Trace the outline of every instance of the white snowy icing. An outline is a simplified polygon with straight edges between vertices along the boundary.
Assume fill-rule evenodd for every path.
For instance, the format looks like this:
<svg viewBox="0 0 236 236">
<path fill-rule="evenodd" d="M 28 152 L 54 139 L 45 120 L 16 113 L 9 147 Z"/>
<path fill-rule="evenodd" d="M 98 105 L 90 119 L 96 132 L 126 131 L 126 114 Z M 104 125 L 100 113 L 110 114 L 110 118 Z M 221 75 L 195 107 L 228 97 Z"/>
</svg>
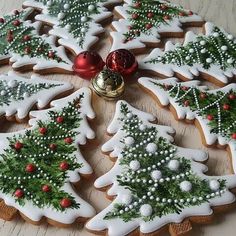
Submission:
<svg viewBox="0 0 236 236">
<path fill-rule="evenodd" d="M 187 181 L 184 181 L 180 183 L 180 187 L 183 192 L 190 192 L 192 188 L 192 186 L 191 182 Z"/>
<path fill-rule="evenodd" d="M 139 62 L 139 69 L 152 71 L 163 75 L 167 77 L 172 77 L 176 72 L 189 80 L 193 79 L 200 76 L 200 73 L 204 73 L 209 75 L 213 77 L 218 81 L 226 85 L 229 81 L 229 78 L 232 78 L 236 73 L 236 68 L 231 67 L 224 72 L 218 64 L 214 64 L 208 69 L 203 68 L 201 64 L 196 63 L 192 66 L 185 65 L 181 66 L 174 64 L 165 64 L 161 62 L 159 63 L 152 63 L 148 61 L 164 56 L 165 53 L 169 51 L 174 51 L 179 45 L 178 43 L 174 45 L 171 41 L 168 41 L 165 46 L 165 50 L 164 51 L 160 49 L 156 48 L 145 58 Z M 183 46 L 187 45 L 190 42 L 196 42 L 196 38 L 202 35 L 197 35 L 190 31 L 186 33 L 185 38 L 185 42 L 184 40 Z M 205 27 L 205 36 L 211 35 L 214 29 L 214 24 L 207 22 L 204 27 Z M 223 29 L 220 30 L 224 32 Z M 209 64 L 211 62 L 208 60 Z"/>
<path fill-rule="evenodd" d="M 191 111 L 189 107 L 183 107 L 178 104 L 175 98 L 168 96 L 168 92 L 165 91 L 159 87 L 154 85 L 153 82 L 160 84 L 167 84 L 174 85 L 179 82 L 177 78 L 172 78 L 161 80 L 157 80 L 143 77 L 138 80 L 139 84 L 147 89 L 155 95 L 163 106 L 166 106 L 170 104 L 174 107 L 177 115 L 178 119 L 182 120 L 185 119 L 192 120 L 196 119 L 199 123 L 207 145 L 211 146 L 217 142 L 222 146 L 229 145 L 233 157 L 232 161 L 234 172 L 236 172 L 236 156 L 235 152 L 236 148 L 236 141 L 228 138 L 219 134 L 211 133 L 208 124 L 208 120 L 205 118 L 200 116 L 195 112 Z M 212 93 L 212 94 L 216 93 L 220 91 L 227 93 L 231 90 L 236 90 L 236 84 L 230 84 L 222 88 L 208 91 L 208 93 Z M 181 85 L 189 87 L 195 87 L 203 91 L 207 88 L 204 86 L 200 86 L 200 81 L 190 81 L 188 82 L 182 82 Z"/>
<path fill-rule="evenodd" d="M 91 205 L 90 205 L 77 195 L 70 183 L 79 181 L 80 177 L 78 173 L 85 174 L 92 174 L 92 169 L 84 159 L 79 151 L 79 147 L 77 152 L 75 152 L 78 162 L 83 164 L 83 168 L 69 172 L 68 178 L 62 188 L 64 190 L 70 194 L 74 197 L 76 202 L 80 204 L 79 209 L 71 209 L 69 208 L 62 212 L 50 207 L 40 208 L 34 205 L 29 201 L 25 201 L 25 205 L 21 206 L 16 202 L 14 197 L 9 194 L 6 194 L 0 191 L 0 198 L 4 200 L 7 205 L 12 206 L 18 210 L 31 220 L 35 221 L 39 221 L 44 216 L 55 221 L 65 224 L 70 224 L 74 222 L 78 217 L 83 217 L 88 218 L 92 217 L 95 213 L 95 211 Z M 53 101 L 51 104 L 53 107 L 49 109 L 40 111 L 33 111 L 29 114 L 34 117 L 28 122 L 32 126 L 29 130 L 34 128 L 37 124 L 38 120 L 48 120 L 47 112 L 53 110 L 57 110 L 64 107 L 67 103 L 71 101 L 71 102 L 82 94 L 84 94 L 79 110 L 81 113 L 81 117 L 83 120 L 81 124 L 81 127 L 76 130 L 80 133 L 75 141 L 75 145 L 78 146 L 78 144 L 84 144 L 85 138 L 91 139 L 95 137 L 94 133 L 88 125 L 86 117 L 93 119 L 95 116 L 90 104 L 91 91 L 87 88 L 82 88 L 74 93 L 68 97 L 61 99 Z M 15 135 L 25 134 L 25 130 L 21 131 L 8 134 L 0 134 L 0 154 L 4 153 L 4 149 L 9 146 L 9 142 L 7 137 L 12 137 Z"/>
<path fill-rule="evenodd" d="M 177 171 L 179 168 L 180 164 L 178 160 L 171 160 L 168 164 L 168 168 L 173 171 Z"/>
<path fill-rule="evenodd" d="M 2 115 L 9 116 L 15 115 L 20 119 L 21 119 L 25 118 L 28 114 L 33 105 L 37 103 L 37 108 L 41 109 L 47 106 L 52 99 L 56 96 L 64 92 L 71 90 L 74 87 L 69 83 L 56 81 L 46 80 L 41 78 L 34 75 L 32 75 L 30 79 L 29 79 L 22 77 L 11 71 L 6 75 L 0 75 L 0 80 L 3 81 L 10 81 L 7 83 L 11 85 L 21 82 L 26 83 L 30 85 L 39 84 L 37 83 L 42 83 L 50 85 L 60 85 L 49 89 L 43 89 L 31 95 L 30 96 L 26 93 L 23 100 L 13 100 L 8 104 L 10 105 L 5 104 L 1 105 L 0 108 L 0 116 L 4 116 Z M 5 90 L 5 93 L 2 91 L 1 95 L 4 96 L 8 93 Z"/>
<path fill-rule="evenodd" d="M 115 11 L 125 19 L 121 19 L 118 21 L 113 21 L 112 25 L 116 32 L 111 32 L 110 34 L 113 40 L 111 51 L 113 51 L 117 49 L 124 48 L 129 50 L 136 49 L 141 49 L 146 47 L 145 44 L 149 43 L 153 43 L 155 44 L 160 43 L 160 38 L 161 38 L 160 34 L 166 32 L 183 32 L 182 25 L 183 23 L 194 22 L 201 22 L 202 18 L 198 15 L 194 14 L 190 16 L 180 17 L 181 18 L 176 17 L 167 22 L 169 23 L 167 24 L 160 24 L 157 28 L 153 27 L 149 30 L 149 34 L 141 33 L 139 37 L 137 37 L 131 41 L 124 43 L 125 36 L 123 34 L 127 33 L 129 31 L 128 26 L 130 26 L 129 13 L 128 15 L 127 10 L 129 10 L 129 5 L 131 5 L 133 1 L 124 1 L 126 2 L 123 6 L 119 6 L 115 7 Z"/>
<path fill-rule="evenodd" d="M 89 29 L 86 33 L 84 40 L 83 48 L 79 44 L 77 40 L 69 30 L 65 27 L 60 27 L 60 19 L 57 18 L 50 15 L 48 11 L 48 7 L 42 3 L 32 0 L 28 0 L 23 3 L 24 6 L 42 9 L 42 13 L 37 15 L 35 18 L 40 21 L 49 23 L 49 24 L 53 25 L 53 29 L 49 31 L 49 34 L 59 37 L 58 43 L 68 48 L 72 49 L 75 54 L 77 54 L 83 51 L 87 50 L 99 40 L 98 34 L 104 32 L 104 28 L 98 23 L 112 16 L 112 13 L 108 11 L 106 7 L 115 4 L 121 3 L 123 1 L 119 0 L 115 1 L 116 0 L 109 0 L 102 2 L 96 3 L 99 9 L 100 13 L 90 15 L 92 21 L 89 22 Z M 89 8 L 91 9 L 92 4 Z"/>
<path fill-rule="evenodd" d="M 109 129 L 114 135 L 108 142 L 104 144 L 102 149 L 108 151 L 117 150 L 112 154 L 118 157 L 114 167 L 108 172 L 95 181 L 95 187 L 100 188 L 107 186 L 112 186 L 108 191 L 108 195 L 116 196 L 115 200 L 110 205 L 95 216 L 86 224 L 86 228 L 93 231 L 99 231 L 108 230 L 107 234 L 110 236 L 115 236 L 126 235 L 139 228 L 141 233 L 151 233 L 162 228 L 164 226 L 170 223 L 181 223 L 186 218 L 193 216 L 207 216 L 213 214 L 212 207 L 215 206 L 220 206 L 226 204 L 230 204 L 235 201 L 235 197 L 228 189 L 236 188 L 236 176 L 232 175 L 219 177 L 203 175 L 208 170 L 207 166 L 200 163 L 205 161 L 209 158 L 205 152 L 198 150 L 187 149 L 176 146 L 172 147 L 176 150 L 176 155 L 183 157 L 190 161 L 193 170 L 200 178 L 205 179 L 213 180 L 217 178 L 218 180 L 222 179 L 226 180 L 226 191 L 220 195 L 217 195 L 199 206 L 194 206 L 183 209 L 179 214 L 175 213 L 164 215 L 161 217 L 156 217 L 150 221 L 145 221 L 141 218 L 136 218 L 126 222 L 119 217 L 107 220 L 103 218 L 110 212 L 111 212 L 115 205 L 120 203 L 124 203 L 124 199 L 128 198 L 127 204 L 131 201 L 130 197 L 131 193 L 127 188 L 120 186 L 116 178 L 119 175 L 123 172 L 125 167 L 120 164 L 122 157 L 121 153 L 123 147 L 120 141 L 125 134 L 122 134 L 122 125 L 118 119 L 118 113 L 122 118 L 122 116 L 119 110 L 121 101 L 118 101 L 117 106 L 116 113 Z M 129 109 L 141 119 L 145 121 L 145 125 L 150 126 L 149 119 L 144 113 L 132 108 L 129 104 Z M 157 127 L 161 131 L 160 135 L 165 137 L 170 141 L 174 140 L 166 133 L 172 130 L 168 127 L 153 125 L 151 125 Z M 144 216 L 150 215 L 152 211 L 151 207 L 147 205 L 142 205 L 139 212 Z"/>
</svg>

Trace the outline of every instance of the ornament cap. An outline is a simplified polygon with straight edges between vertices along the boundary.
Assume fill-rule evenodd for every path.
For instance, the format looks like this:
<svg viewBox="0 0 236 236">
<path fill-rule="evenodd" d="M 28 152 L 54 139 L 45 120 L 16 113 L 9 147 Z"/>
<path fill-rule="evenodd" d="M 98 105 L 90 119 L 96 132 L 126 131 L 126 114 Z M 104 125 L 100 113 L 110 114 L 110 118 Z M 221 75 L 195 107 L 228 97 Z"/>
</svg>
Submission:
<svg viewBox="0 0 236 236">
<path fill-rule="evenodd" d="M 93 89 L 98 95 L 103 97 L 108 100 L 113 100 L 123 95 L 124 91 L 124 80 L 122 76 L 118 73 L 110 70 L 111 69 L 105 69 L 99 73 L 92 81 L 92 87 Z"/>
</svg>

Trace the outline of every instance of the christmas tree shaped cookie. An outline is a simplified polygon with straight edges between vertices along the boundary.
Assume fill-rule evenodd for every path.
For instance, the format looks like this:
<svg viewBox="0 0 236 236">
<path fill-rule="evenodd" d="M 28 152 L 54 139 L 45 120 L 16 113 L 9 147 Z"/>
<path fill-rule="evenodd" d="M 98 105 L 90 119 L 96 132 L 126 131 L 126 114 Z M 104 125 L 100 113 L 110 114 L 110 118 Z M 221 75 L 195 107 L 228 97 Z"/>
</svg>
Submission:
<svg viewBox="0 0 236 236">
<path fill-rule="evenodd" d="M 182 26 L 200 26 L 204 23 L 201 17 L 194 14 L 190 11 L 186 10 L 179 6 L 170 3 L 166 1 L 152 0 L 139 1 L 137 0 L 125 0 L 124 6 L 117 6 L 115 9 L 116 12 L 122 19 L 113 22 L 112 27 L 117 32 L 111 32 L 113 43 L 111 51 L 121 48 L 123 48 L 137 52 L 145 51 L 146 47 L 157 47 L 161 42 L 161 37 L 184 37 Z"/>
<path fill-rule="evenodd" d="M 39 109 L 45 108 L 53 98 L 59 95 L 60 96 L 67 93 L 73 89 L 72 85 L 68 83 L 46 80 L 35 76 L 31 76 L 31 79 L 24 78 L 19 76 L 13 72 L 8 72 L 8 75 L 0 75 L 0 116 L 6 116 L 7 120 L 15 119 L 15 117 L 17 121 L 23 121 L 28 115 L 29 110 L 37 103 L 38 110 Z"/>
<path fill-rule="evenodd" d="M 170 77 L 175 75 L 184 81 L 193 79 L 197 77 L 203 78 L 220 86 L 223 86 L 229 82 L 236 74 L 236 42 L 234 37 L 223 30 L 215 26 L 211 23 L 207 22 L 205 25 L 205 35 L 196 35 L 192 32 L 188 32 L 185 37 L 185 41 L 183 45 L 177 44 L 173 45 L 170 41 L 166 43 L 165 51 L 158 49 L 154 49 L 148 57 L 143 60 L 140 64 L 141 69 L 150 71 L 163 77 Z"/>
<path fill-rule="evenodd" d="M 235 119 L 236 113 L 235 111 L 236 107 L 236 84 L 230 84 L 220 89 L 206 91 L 206 87 L 199 86 L 200 82 L 198 81 L 192 81 L 180 83 L 176 78 L 173 78 L 161 80 L 156 80 L 148 78 L 140 78 L 139 83 L 144 89 L 158 99 L 158 103 L 163 106 L 168 106 L 170 105 L 176 119 L 181 120 L 186 120 L 189 122 L 195 122 L 196 126 L 199 128 L 202 135 L 203 143 L 207 146 L 213 146 L 226 147 L 227 144 L 232 155 L 232 166 L 235 173 L 236 173 L 236 118 Z"/>
<path fill-rule="evenodd" d="M 8 134 L 0 134 L 0 198 L 4 200 L 5 204 L 19 211 L 23 218 L 32 223 L 37 224 L 41 223 L 42 217 L 46 217 L 48 222 L 53 225 L 61 226 L 69 225 L 76 221 L 93 216 L 95 212 L 93 208 L 76 194 L 72 183 L 77 183 L 80 179 L 80 175 L 89 176 L 92 172 L 90 166 L 83 158 L 78 148 L 78 144 L 85 144 L 87 139 L 93 139 L 95 135 L 89 126 L 86 117 L 93 119 L 95 115 L 90 105 L 90 90 L 84 87 L 68 97 L 51 102 L 53 108 L 46 110 L 30 112 L 30 116 L 35 117 L 28 122 L 32 127 L 19 132 Z M 1 217 L 6 218 L 1 213 Z M 14 213 L 12 217 L 7 219 L 14 218 Z"/>
<path fill-rule="evenodd" d="M 42 10 L 42 13 L 36 16 L 36 19 L 44 22 L 48 24 L 53 25 L 53 29 L 48 33 L 59 37 L 59 43 L 72 51 L 76 54 L 89 49 L 92 46 L 98 41 L 98 35 L 104 32 L 104 28 L 99 24 L 109 20 L 112 16 L 112 13 L 108 11 L 106 7 L 110 7 L 123 1 L 120 0 L 117 1 L 113 0 L 89 0 L 91 1 L 83 0 L 77 1 L 71 0 L 67 0 L 63 1 L 59 0 L 26 0 L 23 5 L 26 7 L 31 7 Z"/>
<path fill-rule="evenodd" d="M 31 16 L 32 10 L 25 10 L 21 12 L 16 11 L 12 14 L 6 15 L 2 18 L 0 18 L 0 42 L 0 64 L 7 64 L 9 61 L 14 70 L 24 71 L 33 69 L 36 72 L 44 74 L 49 73 L 72 73 L 72 63 L 66 55 L 63 47 L 55 47 L 56 38 L 51 36 L 51 37 L 44 35 L 38 35 L 41 28 L 41 23 L 38 22 L 34 23 L 25 20 Z"/>
<path fill-rule="evenodd" d="M 109 153 L 113 158 L 117 156 L 117 160 L 113 168 L 107 173 L 96 180 L 95 187 L 99 188 L 110 187 L 107 194 L 111 196 L 116 196 L 113 202 L 105 209 L 89 221 L 86 226 L 91 231 L 97 233 L 106 233 L 110 236 L 121 235 L 128 235 L 134 233 L 145 235 L 149 235 L 154 233 L 158 234 L 163 228 L 169 226 L 172 235 L 181 235 L 191 229 L 190 219 L 194 222 L 206 221 L 211 218 L 215 207 L 227 205 L 235 202 L 235 196 L 228 190 L 236 188 L 236 176 L 208 176 L 203 173 L 207 171 L 207 166 L 197 162 L 202 162 L 207 160 L 207 155 L 203 151 L 187 149 L 176 146 L 171 143 L 172 139 L 168 134 L 174 132 L 171 128 L 150 123 L 155 118 L 149 114 L 138 111 L 123 101 L 119 101 L 114 119 L 108 128 L 108 132 L 115 135 L 108 142 L 103 145 L 102 151 Z"/>
</svg>

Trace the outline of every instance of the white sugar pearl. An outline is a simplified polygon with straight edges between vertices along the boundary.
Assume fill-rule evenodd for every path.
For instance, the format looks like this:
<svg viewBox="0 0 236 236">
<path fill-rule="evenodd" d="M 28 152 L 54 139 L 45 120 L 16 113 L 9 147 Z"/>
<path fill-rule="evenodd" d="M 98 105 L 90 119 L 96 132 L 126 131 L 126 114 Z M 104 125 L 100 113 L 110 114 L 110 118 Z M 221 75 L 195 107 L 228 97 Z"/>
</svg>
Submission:
<svg viewBox="0 0 236 236">
<path fill-rule="evenodd" d="M 228 64 L 232 64 L 233 63 L 233 59 L 231 58 L 230 57 L 227 61 Z"/>
<path fill-rule="evenodd" d="M 186 60 L 190 60 L 190 56 L 186 56 Z"/>
<path fill-rule="evenodd" d="M 16 87 L 18 84 L 16 80 L 11 80 L 8 82 L 8 86 L 12 88 Z"/>
<path fill-rule="evenodd" d="M 140 211 L 141 215 L 145 217 L 151 216 L 152 212 L 152 208 L 151 205 L 147 204 L 145 204 L 141 206 Z"/>
<path fill-rule="evenodd" d="M 6 91 L 4 90 L 3 89 L 0 93 L 2 97 L 3 96 L 6 95 Z"/>
<path fill-rule="evenodd" d="M 95 10 L 95 6 L 91 4 L 91 5 L 88 6 L 88 10 L 91 11 Z"/>
<path fill-rule="evenodd" d="M 194 52 L 194 49 L 190 48 L 192 49 L 189 49 L 189 52 L 192 53 Z"/>
<path fill-rule="evenodd" d="M 191 182 L 187 181 L 184 181 L 180 183 L 180 189 L 184 192 L 190 192 L 192 188 L 192 186 Z"/>
<path fill-rule="evenodd" d="M 127 116 L 129 119 L 132 118 L 132 113 L 128 112 L 130 113 L 127 113 Z"/>
<path fill-rule="evenodd" d="M 27 92 L 26 91 L 23 95 L 24 99 L 25 98 L 29 97 L 29 93 Z"/>
<path fill-rule="evenodd" d="M 211 58 L 207 58 L 206 61 L 208 63 L 212 63 L 212 59 Z"/>
<path fill-rule="evenodd" d="M 132 146 L 133 145 L 135 141 L 133 137 L 126 137 L 125 140 L 125 144 L 129 146 Z"/>
<path fill-rule="evenodd" d="M 64 9 L 68 10 L 70 8 L 70 4 L 66 3 L 67 4 L 64 4 L 63 8 L 64 6 Z"/>
<path fill-rule="evenodd" d="M 180 164 L 178 160 L 171 160 L 168 164 L 168 168 L 171 170 L 176 171 L 179 169 Z"/>
<path fill-rule="evenodd" d="M 85 22 L 89 19 L 85 16 L 82 16 L 81 18 L 81 22 Z"/>
<path fill-rule="evenodd" d="M 50 0 L 48 1 L 47 1 L 46 5 L 49 6 L 53 5 L 52 4 L 52 1 Z"/>
<path fill-rule="evenodd" d="M 206 53 L 206 49 L 205 48 L 201 50 L 202 55 L 203 54 Z"/>
<path fill-rule="evenodd" d="M 229 35 L 226 37 L 230 40 L 233 40 L 233 35 Z"/>
<path fill-rule="evenodd" d="M 219 33 L 218 32 L 214 32 L 213 35 L 214 37 L 218 37 L 219 35 Z"/>
<path fill-rule="evenodd" d="M 209 183 L 210 189 L 213 191 L 218 191 L 220 187 L 220 183 L 216 180 L 211 180 Z"/>
<path fill-rule="evenodd" d="M 126 204 L 127 205 L 131 203 L 132 201 L 132 195 L 130 194 L 126 194 L 128 195 L 124 195 L 122 198 L 122 203 Z"/>
<path fill-rule="evenodd" d="M 206 43 L 206 41 L 202 40 L 200 41 L 200 45 L 204 46 Z"/>
<path fill-rule="evenodd" d="M 79 36 L 76 40 L 78 43 L 82 40 L 81 36 L 80 38 Z"/>
<path fill-rule="evenodd" d="M 143 131 L 147 128 L 146 127 L 144 124 L 141 124 L 139 127 L 140 130 Z"/>
<path fill-rule="evenodd" d="M 86 28 L 82 27 L 81 30 L 82 33 L 85 33 L 86 32 Z"/>
<path fill-rule="evenodd" d="M 154 143 L 149 143 L 146 147 L 146 151 L 150 153 L 155 153 L 157 150 L 157 145 Z"/>
<path fill-rule="evenodd" d="M 154 181 L 155 180 L 159 180 L 162 176 L 162 175 L 161 171 L 157 170 L 154 170 L 151 174 L 151 175 Z"/>
<path fill-rule="evenodd" d="M 131 169 L 135 171 L 139 169 L 140 168 L 140 164 L 139 161 L 135 160 L 134 160 L 132 161 L 131 161 L 129 166 L 130 166 Z"/>
<path fill-rule="evenodd" d="M 61 12 L 60 12 L 57 17 L 58 17 L 59 20 L 62 20 L 65 16 L 65 14 Z"/>
<path fill-rule="evenodd" d="M 227 45 L 226 47 L 225 45 L 221 47 L 222 52 L 223 51 L 227 51 L 228 47 L 227 49 Z"/>
<path fill-rule="evenodd" d="M 65 27 L 66 30 L 70 31 L 71 29 L 71 25 L 67 24 Z"/>
</svg>

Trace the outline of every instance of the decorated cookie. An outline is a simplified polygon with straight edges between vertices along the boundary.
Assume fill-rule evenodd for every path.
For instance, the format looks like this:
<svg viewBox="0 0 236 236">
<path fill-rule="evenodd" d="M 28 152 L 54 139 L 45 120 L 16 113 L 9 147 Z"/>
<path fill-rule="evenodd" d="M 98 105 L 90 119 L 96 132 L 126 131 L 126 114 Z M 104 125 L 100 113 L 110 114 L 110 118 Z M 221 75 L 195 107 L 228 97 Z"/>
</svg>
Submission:
<svg viewBox="0 0 236 236">
<path fill-rule="evenodd" d="M 41 23 L 38 22 L 34 23 L 25 20 L 30 17 L 32 10 L 25 10 L 21 12 L 14 11 L 14 13 L 7 15 L 0 19 L 0 38 L 1 42 L 0 47 L 0 64 L 7 64 L 9 61 L 14 70 L 24 71 L 33 69 L 36 72 L 44 74 L 49 73 L 72 73 L 72 63 L 65 54 L 65 49 L 61 46 L 59 47 L 55 47 L 56 37 L 49 37 L 45 35 L 38 35 L 41 28 Z"/>
<path fill-rule="evenodd" d="M 104 32 L 104 28 L 99 24 L 109 20 L 112 16 L 112 13 L 108 11 L 105 7 L 109 7 L 122 2 L 121 0 L 89 0 L 91 1 L 83 0 L 77 1 L 71 0 L 67 0 L 63 1 L 59 0 L 26 0 L 23 5 L 26 7 L 31 7 L 42 10 L 42 13 L 36 16 L 36 19 L 44 22 L 48 24 L 53 25 L 53 29 L 48 33 L 59 37 L 59 43 L 64 46 L 68 48 L 76 54 L 89 49 L 93 45 L 98 41 L 98 35 Z"/>
<path fill-rule="evenodd" d="M 182 235 L 191 229 L 190 218 L 192 222 L 205 222 L 212 217 L 213 211 L 217 206 L 218 211 L 224 209 L 225 205 L 232 204 L 235 200 L 235 196 L 228 190 L 236 187 L 236 176 L 232 175 L 219 177 L 215 176 L 208 176 L 204 174 L 207 170 L 206 166 L 197 162 L 203 162 L 207 160 L 207 154 L 202 151 L 182 148 L 172 144 L 173 138 L 167 134 L 172 133 L 174 129 L 167 127 L 149 123 L 155 119 L 152 115 L 138 111 L 123 101 L 118 101 L 115 116 L 111 124 L 108 128 L 108 132 L 115 135 L 108 142 L 103 145 L 102 151 L 109 153 L 113 158 L 117 156 L 117 160 L 113 168 L 107 173 L 96 180 L 95 187 L 99 188 L 110 187 L 107 194 L 111 196 L 116 196 L 113 202 L 106 208 L 89 221 L 86 226 L 91 231 L 97 233 L 106 233 L 111 236 L 140 234 L 145 235 L 157 235 L 164 228 L 168 226 L 172 235 Z"/>
<path fill-rule="evenodd" d="M 236 123 L 235 119 L 236 95 L 236 84 L 231 84 L 219 89 L 206 91 L 206 87 L 199 86 L 200 82 L 198 81 L 192 81 L 179 83 L 177 79 L 173 78 L 162 80 L 156 80 L 148 78 L 139 78 L 139 84 L 148 92 L 149 92 L 157 98 L 160 105 L 165 106 L 171 106 L 172 110 L 176 119 L 181 120 L 187 120 L 195 123 L 200 130 L 202 136 L 203 142 L 206 146 L 215 146 L 226 147 L 227 145 L 232 155 L 233 170 L 236 174 Z"/>
<path fill-rule="evenodd" d="M 6 116 L 7 120 L 15 119 L 18 121 L 23 121 L 28 115 L 29 110 L 36 104 L 39 109 L 45 108 L 54 97 L 64 95 L 71 91 L 74 87 L 69 83 L 47 80 L 34 76 L 36 75 L 31 76 L 31 79 L 21 77 L 13 72 L 8 72 L 8 75 L 0 75 L 0 116 Z"/>
<path fill-rule="evenodd" d="M 140 52 L 145 50 L 146 46 L 151 47 L 159 46 L 161 37 L 183 37 L 184 33 L 182 27 L 185 26 L 201 26 L 203 22 L 202 18 L 194 14 L 190 11 L 186 10 L 179 6 L 170 3 L 166 1 L 150 0 L 141 1 L 135 0 L 125 0 L 124 6 L 116 6 L 115 11 L 122 19 L 113 22 L 112 26 L 115 32 L 111 32 L 111 35 L 113 42 L 111 51 L 121 48 L 132 50 L 134 52 Z"/>
<path fill-rule="evenodd" d="M 185 37 L 185 41 L 183 45 L 178 44 L 174 45 L 170 42 L 166 42 L 165 51 L 158 49 L 154 49 L 148 57 L 143 60 L 140 64 L 141 69 L 150 71 L 163 77 L 170 77 L 175 75 L 184 81 L 193 79 L 198 77 L 203 78 L 220 86 L 223 86 L 229 82 L 236 74 L 236 41 L 234 37 L 223 30 L 215 26 L 211 23 L 207 22 L 205 25 L 205 35 L 196 35 L 192 32 L 188 32 Z"/>
<path fill-rule="evenodd" d="M 50 104 L 54 107 L 47 110 L 38 111 L 34 111 L 29 114 L 33 117 L 29 122 L 32 127 L 22 131 L 8 134 L 0 134 L 0 198 L 4 200 L 5 204 L 19 211 L 23 218 L 34 224 L 40 224 L 42 217 L 46 217 L 49 223 L 58 226 L 70 225 L 77 220 L 87 219 L 93 216 L 95 212 L 91 206 L 77 195 L 71 182 L 76 184 L 80 179 L 80 175 L 88 176 L 92 174 L 92 169 L 84 159 L 79 151 L 78 144 L 86 144 L 86 139 L 93 139 L 95 135 L 89 126 L 86 117 L 93 119 L 95 115 L 90 105 L 90 90 L 87 88 L 83 88 L 68 97 L 54 101 Z M 0 215 L 5 219 L 4 215 Z"/>
</svg>

